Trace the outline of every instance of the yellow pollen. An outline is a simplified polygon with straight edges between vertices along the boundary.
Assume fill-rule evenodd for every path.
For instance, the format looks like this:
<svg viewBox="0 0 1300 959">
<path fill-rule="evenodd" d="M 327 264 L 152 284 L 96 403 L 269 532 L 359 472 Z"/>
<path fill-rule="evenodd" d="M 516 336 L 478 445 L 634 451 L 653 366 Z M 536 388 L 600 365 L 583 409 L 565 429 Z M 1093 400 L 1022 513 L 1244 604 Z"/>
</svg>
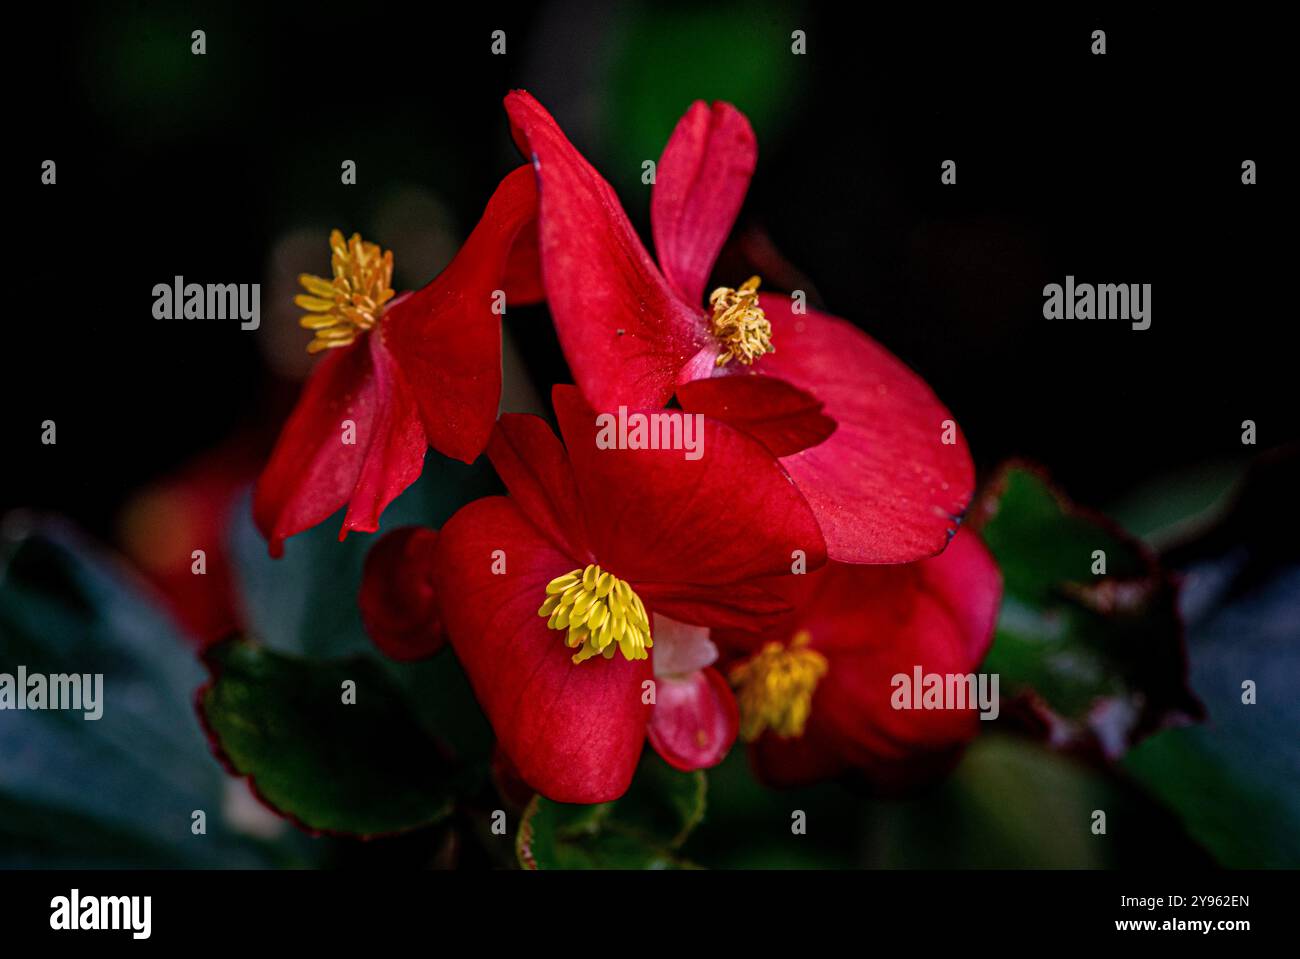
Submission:
<svg viewBox="0 0 1300 959">
<path fill-rule="evenodd" d="M 628 660 L 647 659 L 652 642 L 647 614 L 641 600 L 627 583 L 594 564 L 570 572 L 551 581 L 546 588 L 546 598 L 537 614 L 548 619 L 550 629 L 567 630 L 566 644 L 577 651 L 571 658 L 576 665 L 600 653 L 606 659 L 612 658 L 617 650 Z"/>
<path fill-rule="evenodd" d="M 721 367 L 734 358 L 744 365 L 751 365 L 758 357 L 775 351 L 771 341 L 772 331 L 771 326 L 759 304 L 757 291 L 760 284 L 760 277 L 752 276 L 738 289 L 719 287 L 710 294 L 709 303 L 713 309 L 712 332 L 719 341 L 721 348 L 714 365 Z"/>
<path fill-rule="evenodd" d="M 301 326 L 314 332 L 314 337 L 307 349 L 311 354 L 351 344 L 360 333 L 373 327 L 382 314 L 384 305 L 395 295 L 392 288 L 393 258 L 391 251 L 382 252 L 377 244 L 364 242 L 356 232 L 345 242 L 342 232 L 336 229 L 330 233 L 332 280 L 302 273 L 298 280 L 308 293 L 295 296 L 294 304 L 309 312 L 299 320 Z"/>
<path fill-rule="evenodd" d="M 821 653 L 809 648 L 810 633 L 800 630 L 786 647 L 777 641 L 768 642 L 758 653 L 731 670 L 729 678 L 736 690 L 741 719 L 741 736 L 746 741 L 754 741 L 768 728 L 783 739 L 797 737 L 803 734 L 811 709 L 812 698 L 817 685 L 828 669 L 828 662 Z"/>
</svg>

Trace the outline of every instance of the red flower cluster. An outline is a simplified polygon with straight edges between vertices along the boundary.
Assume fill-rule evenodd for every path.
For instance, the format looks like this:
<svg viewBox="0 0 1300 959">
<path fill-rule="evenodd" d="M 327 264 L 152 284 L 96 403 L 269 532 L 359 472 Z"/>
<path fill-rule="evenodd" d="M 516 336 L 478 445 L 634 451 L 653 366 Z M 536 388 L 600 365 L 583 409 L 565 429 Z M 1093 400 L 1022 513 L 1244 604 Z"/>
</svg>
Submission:
<svg viewBox="0 0 1300 959">
<path fill-rule="evenodd" d="M 344 529 L 376 530 L 381 510 L 418 476 L 426 445 L 468 461 L 485 448 L 508 493 L 465 505 L 439 532 L 401 530 L 372 550 L 361 599 L 364 619 L 382 649 L 402 659 L 431 654 L 446 640 L 455 650 L 509 760 L 528 784 L 554 800 L 610 801 L 627 788 L 645 741 L 681 770 L 716 765 L 742 733 L 762 779 L 787 784 L 854 772 L 881 786 L 906 783 L 946 766 L 976 731 L 971 711 L 904 712 L 891 708 L 891 676 L 912 671 L 970 673 L 988 648 L 1000 592 L 998 569 L 973 533 L 953 536 L 974 488 L 970 453 L 951 416 L 921 379 L 852 324 L 806 307 L 803 295 L 763 292 L 758 276 L 705 294 L 707 281 L 742 203 L 758 152 L 748 121 L 730 105 L 695 103 L 677 126 L 659 162 L 652 203 L 656 266 L 612 191 L 532 96 L 516 91 L 505 99 L 515 139 L 532 164 L 506 177 L 455 263 L 423 291 L 389 300 L 391 261 L 374 246 L 334 236 L 334 279 L 303 278 L 314 349 L 327 349 L 258 486 L 256 517 L 273 548 L 347 504 Z M 536 416 L 496 415 L 500 381 L 500 330 L 490 297 L 503 288 L 508 297 L 545 298 L 577 385 L 552 390 L 559 437 Z M 339 444 L 340 419 L 359 426 L 356 446 Z"/>
</svg>

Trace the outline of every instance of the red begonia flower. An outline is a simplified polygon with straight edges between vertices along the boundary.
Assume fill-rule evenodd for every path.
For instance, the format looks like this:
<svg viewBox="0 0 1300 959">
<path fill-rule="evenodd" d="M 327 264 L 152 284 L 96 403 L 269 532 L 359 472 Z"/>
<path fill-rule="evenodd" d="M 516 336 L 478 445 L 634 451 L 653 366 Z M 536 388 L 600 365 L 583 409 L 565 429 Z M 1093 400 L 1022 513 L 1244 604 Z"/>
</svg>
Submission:
<svg viewBox="0 0 1300 959">
<path fill-rule="evenodd" d="M 459 510 L 440 531 L 433 578 L 440 590 L 443 625 L 507 756 L 529 784 L 555 801 L 590 803 L 612 800 L 626 791 L 643 747 L 652 710 L 647 683 L 653 681 L 650 616 L 656 613 L 688 624 L 735 627 L 790 607 L 754 581 L 788 572 L 794 552 L 802 549 L 812 568 L 825 562 L 824 543 L 809 507 L 760 443 L 725 424 L 699 417 L 702 441 L 696 460 L 679 449 L 602 448 L 596 414 L 572 387 L 555 387 L 553 400 L 564 443 L 536 416 L 503 415 L 487 450 L 510 495 L 480 499 Z M 670 750 L 678 765 L 713 757 Z M 709 718 L 705 738 L 726 737 Z M 692 698 L 671 693 L 672 709 Z M 685 417 L 680 411 L 655 410 L 655 415 Z M 694 704 L 698 720 L 709 704 Z"/>
<path fill-rule="evenodd" d="M 391 255 L 355 236 L 347 242 L 337 230 L 331 237 L 333 278 L 301 277 L 308 292 L 295 301 L 310 312 L 302 323 L 316 333 L 310 352 L 329 351 L 316 367 L 283 431 L 255 490 L 254 515 L 273 556 L 282 554 L 284 539 L 317 524 L 347 504 L 340 539 L 350 530 L 376 531 L 382 510 L 420 475 L 427 446 L 469 463 L 483 451 L 497 415 L 501 385 L 501 340 L 498 289 L 512 302 L 530 302 L 540 295 L 533 225 L 536 213 L 536 182 L 526 167 L 507 174 L 490 200 L 481 219 L 452 263 L 424 289 L 393 297 Z"/>
<path fill-rule="evenodd" d="M 780 458 L 821 522 L 831 560 L 853 563 L 904 563 L 936 554 L 948 543 L 972 495 L 974 477 L 969 451 L 949 413 L 920 378 L 869 337 L 845 321 L 811 310 L 800 312 L 789 298 L 757 293 L 757 277 L 735 288 L 716 288 L 704 304 L 705 284 L 744 198 L 757 159 L 756 139 L 745 116 L 728 104 L 696 102 L 679 122 L 658 164 L 650 212 L 660 267 L 650 258 L 609 185 L 569 142 L 551 116 L 527 93 L 515 90 L 505 100 L 516 142 L 532 162 L 540 185 L 538 243 L 547 297 L 562 346 L 583 395 L 598 409 L 663 406 L 675 392 L 682 405 L 751 432 Z"/>
<path fill-rule="evenodd" d="M 806 577 L 787 577 L 782 586 L 798 590 L 797 608 L 759 633 L 713 630 L 711 637 L 734 654 L 727 673 L 737 690 L 744 737 L 751 742 L 751 760 L 759 778 L 771 785 L 800 785 L 853 772 L 883 791 L 902 788 L 948 768 L 979 729 L 979 711 L 973 708 L 895 709 L 894 696 L 904 688 L 895 676 L 961 675 L 974 673 L 991 643 L 1001 592 L 1001 577 L 993 558 L 975 534 L 963 530 L 940 556 L 905 565 L 872 566 L 831 563 Z"/>
<path fill-rule="evenodd" d="M 358 604 L 366 632 L 382 652 L 399 662 L 426 658 L 441 650 L 445 640 L 438 611 L 438 592 L 432 578 L 432 567 L 438 536 L 436 531 L 421 527 L 404 527 L 386 534 L 377 541 L 366 556 Z"/>
</svg>

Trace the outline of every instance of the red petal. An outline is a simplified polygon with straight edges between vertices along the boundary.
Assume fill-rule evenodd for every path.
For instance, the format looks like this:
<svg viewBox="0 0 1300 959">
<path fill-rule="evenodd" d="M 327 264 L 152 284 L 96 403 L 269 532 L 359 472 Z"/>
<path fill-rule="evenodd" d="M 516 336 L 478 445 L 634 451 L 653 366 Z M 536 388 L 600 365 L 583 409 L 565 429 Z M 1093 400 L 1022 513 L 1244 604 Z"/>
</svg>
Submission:
<svg viewBox="0 0 1300 959">
<path fill-rule="evenodd" d="M 714 766 L 726 756 L 736 738 L 739 722 L 738 710 L 732 691 L 720 673 L 710 666 L 679 678 L 657 677 L 655 702 L 647 732 L 650 743 L 664 760 L 679 770 L 688 771 Z"/>
<path fill-rule="evenodd" d="M 778 457 L 787 456 L 825 441 L 836 430 L 836 422 L 822 412 L 824 404 L 812 395 L 772 376 L 737 375 L 695 380 L 678 387 L 677 396 L 683 407 L 726 422 L 754 437 Z"/>
<path fill-rule="evenodd" d="M 921 564 L 922 577 L 928 589 L 951 609 L 956 622 L 961 625 L 960 633 L 965 642 L 965 657 L 967 662 L 977 665 L 982 661 L 991 644 L 999 613 L 1002 593 L 1002 576 L 995 559 L 977 532 L 967 529 L 959 532 L 944 553 Z"/>
<path fill-rule="evenodd" d="M 802 737 L 783 738 L 767 733 L 750 745 L 750 761 L 756 777 L 764 784 L 779 788 L 807 785 L 836 778 L 850 769 L 837 742 L 822 729 L 816 714 L 810 718 Z"/>
<path fill-rule="evenodd" d="M 255 489 L 254 517 L 274 557 L 282 553 L 284 539 L 319 523 L 351 501 L 342 530 L 374 531 L 384 507 L 419 476 L 427 444 L 410 393 L 379 338 L 366 334 L 353 345 L 330 352 L 316 366 L 297 405 L 285 425 Z M 350 420 L 355 424 L 355 444 L 344 444 L 344 422 Z"/>
<path fill-rule="evenodd" d="M 923 753 L 913 753 L 901 760 L 891 760 L 873 757 L 852 769 L 846 778 L 846 782 L 854 782 L 876 795 L 903 796 L 943 778 L 957 765 L 965 751 L 965 742 L 946 749 L 939 749 Z"/>
<path fill-rule="evenodd" d="M 497 290 L 508 293 L 507 268 L 512 267 L 511 280 L 525 296 L 536 296 L 536 279 L 527 278 L 527 234 L 536 215 L 536 182 L 530 170 L 522 166 L 503 178 L 474 230 L 448 268 L 422 290 L 391 302 L 379 328 L 407 379 L 416 389 L 416 398 L 429 445 L 451 457 L 470 462 L 484 450 L 498 411 L 501 383 L 501 345 L 500 316 L 492 311 Z M 519 241 L 524 255 L 510 256 Z"/>
<path fill-rule="evenodd" d="M 437 531 L 421 527 L 405 527 L 383 535 L 367 553 L 359 597 L 359 608 L 366 631 L 381 651 L 395 660 L 408 661 L 429 657 L 441 649 L 445 640 L 437 607 L 438 596 L 433 575 L 433 563 L 438 537 Z"/>
<path fill-rule="evenodd" d="M 686 449 L 598 449 L 596 414 L 572 387 L 558 386 L 553 389 L 553 403 L 568 450 L 593 551 L 601 563 L 639 589 L 645 584 L 689 585 L 698 588 L 730 584 L 790 571 L 793 550 L 804 550 L 810 569 L 824 562 L 824 543 L 810 510 L 771 454 L 754 440 L 720 422 L 703 417 L 699 459 L 688 459 Z M 721 605 L 729 602 L 728 590 L 714 590 Z M 654 415 L 687 416 L 680 411 L 655 410 Z"/>
<path fill-rule="evenodd" d="M 652 197 L 651 218 L 656 250 L 664 275 L 687 304 L 701 304 L 709 275 L 741 207 L 757 161 L 757 143 L 747 118 L 730 104 L 718 102 L 710 106 L 698 100 L 679 121 L 659 161 Z"/>
<path fill-rule="evenodd" d="M 962 531 L 942 555 L 915 564 L 879 567 L 833 563 L 808 578 L 814 586 L 803 607 L 760 638 L 714 632 L 713 639 L 728 648 L 752 648 L 770 638 L 785 641 L 801 629 L 810 632 L 813 647 L 827 658 L 829 667 L 814 693 L 812 716 L 803 736 L 785 740 L 767 732 L 756 745 L 755 765 L 766 782 L 785 785 L 814 781 L 853 766 L 876 787 L 899 788 L 950 766 L 959 748 L 977 734 L 981 722 L 976 710 L 895 710 L 891 704 L 895 674 L 911 676 L 918 665 L 924 674 L 972 673 L 978 668 L 992 638 L 1001 592 L 1000 575 L 988 551 L 973 532 Z"/>
<path fill-rule="evenodd" d="M 832 566 L 828 583 L 817 603 L 831 607 L 820 625 L 810 625 L 814 646 L 831 658 L 831 668 L 816 694 L 814 706 L 848 745 L 849 758 L 862 765 L 872 758 L 903 758 L 918 752 L 941 751 L 966 742 L 976 734 L 980 725 L 977 710 L 905 710 L 892 708 L 892 678 L 899 673 L 911 676 L 918 665 L 924 674 L 965 674 L 976 670 L 990 642 L 1001 593 L 1000 573 L 976 534 L 963 531 L 941 556 L 909 566 L 886 569 Z"/>
<path fill-rule="evenodd" d="M 662 407 L 670 397 L 681 366 L 704 345 L 703 308 L 682 301 L 655 266 L 627 218 L 613 190 L 568 141 L 551 116 L 528 94 L 517 90 L 506 97 L 505 103 L 520 150 L 532 158 L 540 187 L 539 248 L 548 302 L 565 355 L 584 395 L 599 408 L 613 408 L 620 404 L 639 407 Z"/>
<path fill-rule="evenodd" d="M 585 563 L 592 561 L 572 468 L 563 446 L 547 424 L 537 416 L 523 414 L 505 414 L 499 420 L 487 450 L 493 466 L 522 513 L 559 548 Z"/>
<path fill-rule="evenodd" d="M 887 577 L 874 577 L 871 585 L 864 584 L 861 577 L 849 577 L 839 585 L 855 595 L 859 605 L 867 591 L 882 598 L 887 594 L 899 598 L 891 613 L 883 603 L 872 609 L 882 630 L 890 622 L 895 629 L 879 642 L 845 648 L 852 638 L 843 632 L 828 637 L 827 655 L 835 655 L 831 645 L 845 650 L 844 655 L 836 655 L 822 705 L 828 723 L 858 748 L 850 750 L 861 765 L 873 758 L 906 758 L 920 752 L 942 752 L 969 741 L 981 726 L 976 710 L 895 710 L 890 703 L 893 677 L 901 673 L 911 676 L 916 665 L 925 673 L 962 674 L 975 671 L 990 644 L 1001 593 L 1000 573 L 975 533 L 960 534 L 944 554 Z M 870 629 L 859 612 L 857 629 Z"/>
<path fill-rule="evenodd" d="M 510 251 L 504 273 L 503 287 L 510 305 L 528 305 L 538 303 L 545 299 L 545 290 L 541 269 L 537 224 L 534 200 L 534 216 L 519 229 Z M 529 169 L 528 174 L 532 178 L 534 193 L 536 188 L 535 178 Z"/>
<path fill-rule="evenodd" d="M 849 563 L 905 563 L 936 554 L 946 546 L 971 498 L 975 474 L 965 439 L 954 426 L 954 444 L 943 444 L 944 422 L 953 418 L 921 378 L 869 337 L 844 320 L 809 309 L 806 314 L 794 315 L 788 297 L 764 293 L 759 300 L 772 325 L 775 353 L 760 358 L 754 370 L 786 381 L 818 398 L 838 427 L 825 442 L 781 459 L 818 517 L 832 560 Z"/>
<path fill-rule="evenodd" d="M 385 348 L 381 337 L 371 335 L 369 339 L 375 386 L 381 401 L 377 406 L 369 430 L 368 444 L 354 491 L 351 495 L 340 539 L 351 529 L 369 532 L 378 529 L 380 516 L 384 508 L 419 477 L 422 470 L 427 444 L 413 392 L 398 369 L 393 355 Z"/>
<path fill-rule="evenodd" d="M 900 759 L 889 759 L 873 754 L 861 754 L 855 757 L 856 767 L 846 760 L 836 737 L 821 729 L 815 716 L 801 737 L 788 739 L 767 735 L 751 746 L 750 757 L 756 778 L 767 785 L 780 788 L 804 786 L 832 779 L 851 781 L 874 794 L 903 795 L 946 774 L 960 758 L 964 748 L 958 747 L 931 752 L 914 753 Z"/>
<path fill-rule="evenodd" d="M 753 582 L 729 583 L 722 590 L 715 585 L 694 585 L 687 583 L 638 583 L 636 588 L 646 606 L 681 623 L 704 624 L 711 627 L 739 630 L 760 630 L 775 618 L 790 611 L 791 603 L 770 586 L 778 577 L 764 577 Z"/>
<path fill-rule="evenodd" d="M 575 665 L 560 631 L 550 630 L 538 613 L 548 581 L 573 569 L 577 563 L 546 540 L 506 497 L 490 497 L 470 503 L 448 521 L 440 535 L 434 576 L 449 599 L 442 604 L 445 629 L 505 752 L 528 783 L 553 801 L 593 804 L 618 798 L 628 787 L 642 750 L 650 707 L 642 702 L 642 684 L 652 678 L 650 660 L 596 659 Z M 493 550 L 506 552 L 506 574 L 493 574 Z"/>
</svg>

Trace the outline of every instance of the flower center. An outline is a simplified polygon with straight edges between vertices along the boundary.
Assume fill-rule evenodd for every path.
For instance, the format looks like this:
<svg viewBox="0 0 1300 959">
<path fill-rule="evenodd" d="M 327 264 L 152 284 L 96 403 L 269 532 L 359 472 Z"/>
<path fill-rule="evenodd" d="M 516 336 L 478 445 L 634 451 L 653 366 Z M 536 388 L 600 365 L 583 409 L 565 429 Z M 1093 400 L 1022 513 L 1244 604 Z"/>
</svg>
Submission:
<svg viewBox="0 0 1300 959">
<path fill-rule="evenodd" d="M 721 345 L 715 366 L 723 366 L 734 358 L 744 365 L 751 365 L 758 357 L 775 351 L 771 343 L 772 328 L 758 302 L 759 276 L 752 276 L 738 289 L 719 287 L 709 295 L 709 304 L 713 308 L 712 331 Z"/>
<path fill-rule="evenodd" d="M 823 655 L 808 647 L 811 637 L 807 631 L 799 631 L 787 647 L 776 641 L 768 642 L 758 653 L 731 670 L 729 678 L 736 690 L 741 719 L 741 736 L 746 741 L 755 741 L 767 728 L 784 738 L 801 737 L 810 713 L 813 694 L 819 681 L 827 673 L 828 663 Z"/>
<path fill-rule="evenodd" d="M 391 251 L 382 252 L 377 244 L 364 242 L 356 232 L 345 242 L 342 232 L 336 229 L 330 233 L 332 280 L 302 273 L 298 280 L 309 293 L 295 296 L 295 304 L 309 312 L 299 320 L 301 326 L 314 332 L 314 338 L 307 348 L 311 354 L 351 344 L 360 333 L 373 327 L 381 315 L 384 305 L 395 295 L 392 288 L 393 258 Z"/>
<path fill-rule="evenodd" d="M 546 598 L 538 612 L 539 616 L 548 617 L 548 628 L 567 631 L 566 644 L 577 651 L 572 658 L 575 665 L 600 653 L 608 660 L 620 649 L 626 660 L 648 659 L 647 649 L 653 646 L 647 614 L 641 600 L 627 583 L 594 564 L 570 572 L 551 581 L 546 587 Z"/>
</svg>

